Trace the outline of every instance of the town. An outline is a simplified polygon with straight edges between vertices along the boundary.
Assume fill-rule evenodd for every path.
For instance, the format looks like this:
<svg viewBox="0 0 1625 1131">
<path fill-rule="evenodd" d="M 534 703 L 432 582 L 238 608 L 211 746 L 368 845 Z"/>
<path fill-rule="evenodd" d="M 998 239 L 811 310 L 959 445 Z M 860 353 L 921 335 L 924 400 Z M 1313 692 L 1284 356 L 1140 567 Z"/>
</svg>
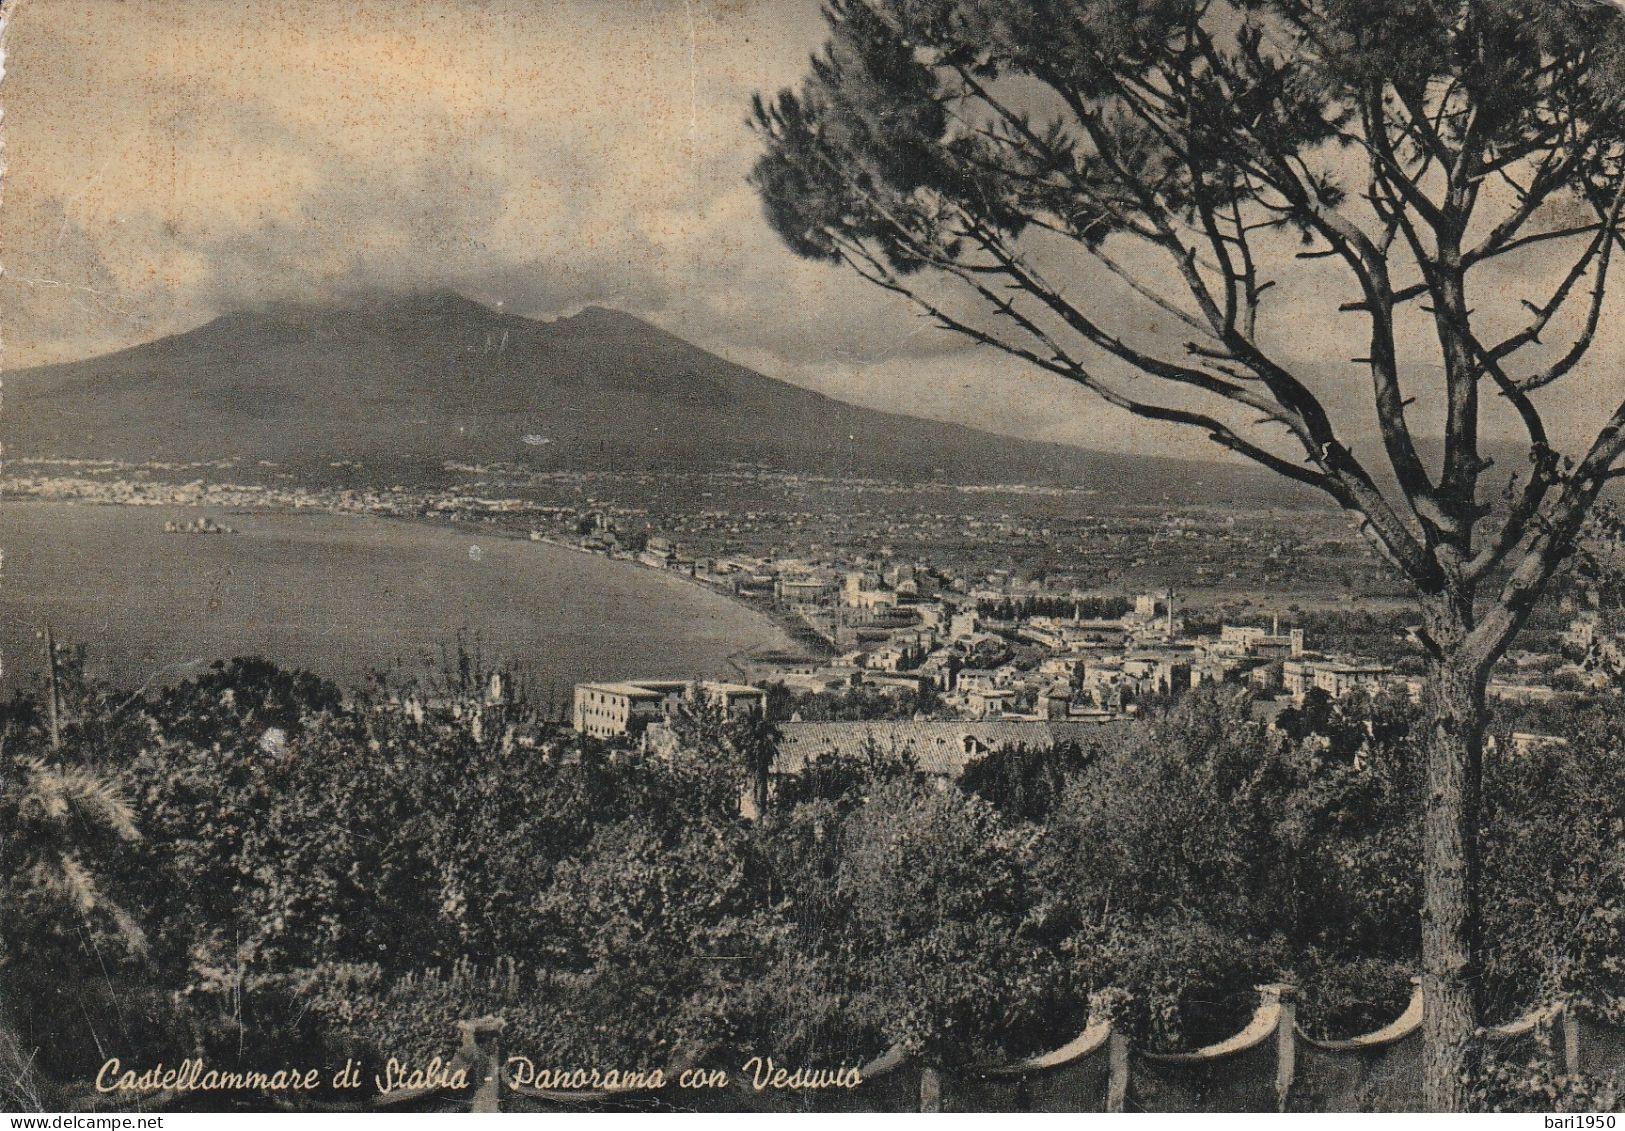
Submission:
<svg viewBox="0 0 1625 1131">
<path fill-rule="evenodd" d="M 1334 702 L 1355 691 L 1420 695 L 1422 659 L 1410 608 L 1367 581 L 1371 558 L 1331 513 L 1309 511 L 1286 515 L 1114 506 L 1099 500 L 1069 518 L 1051 490 L 936 487 L 935 506 L 961 508 L 962 514 L 921 510 L 921 486 L 850 483 L 840 492 L 809 477 L 756 472 L 699 476 L 659 495 L 645 478 L 448 465 L 449 482 L 441 487 L 313 485 L 311 473 L 233 463 L 128 465 L 110 461 L 27 460 L 12 463 L 4 489 L 13 497 L 225 510 L 302 509 L 470 524 L 675 575 L 768 613 L 798 643 L 795 651 L 739 656 L 725 683 L 704 672 L 677 679 L 578 682 L 571 721 L 576 732 L 605 741 L 659 742 L 676 704 L 702 691 L 736 713 L 772 715 L 780 731 L 778 772 L 791 772 L 811 758 L 876 742 L 952 776 L 980 752 L 1021 743 L 1037 749 L 1104 735 L 1204 684 L 1233 684 L 1252 691 L 1254 712 L 1267 720 L 1316 692 Z M 1625 634 L 1599 587 L 1570 580 L 1543 605 L 1488 687 L 1491 700 L 1541 704 L 1564 692 L 1616 693 L 1625 669 Z M 207 516 L 165 528 L 208 532 L 232 529 Z M 1042 563 L 1023 553 L 1028 541 L 1053 548 Z M 718 509 L 717 492 L 744 496 L 736 509 Z M 1077 540 L 1060 569 L 1053 546 Z M 1316 573 L 1317 568 L 1344 572 L 1341 584 Z M 787 509 L 792 496 L 809 510 Z"/>
<path fill-rule="evenodd" d="M 1093 595 L 1014 592 L 998 577 L 967 593 L 944 595 L 914 567 L 849 572 L 837 583 L 814 573 L 775 573 L 770 562 L 752 567 L 773 574 L 775 595 L 847 649 L 827 658 L 757 657 L 749 667 L 748 682 L 625 679 L 579 683 L 574 689 L 573 729 L 601 741 L 633 740 L 658 749 L 672 745 L 671 720 L 681 704 L 704 700 L 730 718 L 770 715 L 770 698 L 780 703 L 774 775 L 794 774 L 824 755 L 856 756 L 868 745 L 913 758 L 922 772 L 956 778 L 968 761 L 993 749 L 1021 745 L 1037 750 L 1106 736 L 1186 691 L 1208 684 L 1237 684 L 1253 691 L 1253 713 L 1266 722 L 1317 694 L 1332 702 L 1356 692 L 1421 697 L 1421 678 L 1372 659 L 1313 650 L 1302 627 L 1221 624 L 1215 633 L 1189 633 L 1172 592 L 1136 595 L 1120 615 L 1100 615 L 1114 600 Z M 1519 653 L 1514 677 L 1490 681 L 1490 698 L 1517 704 L 1550 702 L 1563 689 L 1615 693 L 1625 666 L 1625 645 L 1609 620 L 1592 609 L 1573 618 L 1558 656 Z M 833 718 L 805 718 L 803 712 L 835 705 L 857 708 Z M 1551 736 L 1518 732 L 1512 740 L 1521 747 L 1556 740 Z M 1070 603 L 1070 616 L 1052 611 Z"/>
</svg>

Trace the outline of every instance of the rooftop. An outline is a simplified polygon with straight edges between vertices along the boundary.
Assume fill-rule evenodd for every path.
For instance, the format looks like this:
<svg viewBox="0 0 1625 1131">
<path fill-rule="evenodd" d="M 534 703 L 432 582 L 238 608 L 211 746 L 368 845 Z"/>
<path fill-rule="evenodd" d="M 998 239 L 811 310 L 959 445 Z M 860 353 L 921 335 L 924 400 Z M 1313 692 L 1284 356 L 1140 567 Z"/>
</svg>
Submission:
<svg viewBox="0 0 1625 1131">
<path fill-rule="evenodd" d="M 575 685 L 578 690 L 585 689 L 635 697 L 659 697 L 685 689 L 687 685 L 686 681 L 666 680 L 624 680 L 620 681 L 588 682 Z"/>
</svg>

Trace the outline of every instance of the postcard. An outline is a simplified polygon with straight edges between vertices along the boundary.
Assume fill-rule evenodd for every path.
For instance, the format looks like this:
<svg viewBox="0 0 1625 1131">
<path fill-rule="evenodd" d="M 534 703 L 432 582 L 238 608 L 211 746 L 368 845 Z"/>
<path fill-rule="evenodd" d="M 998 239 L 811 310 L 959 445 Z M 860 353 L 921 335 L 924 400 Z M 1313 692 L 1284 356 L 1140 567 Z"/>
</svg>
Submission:
<svg viewBox="0 0 1625 1131">
<path fill-rule="evenodd" d="M 1625 334 L 1625 4 L 1594 0 L 264 0 L 4 0 L 4 168 L 0 209 L 0 1109 L 137 1128 L 203 1113 L 1150 1112 L 1200 1121 L 1227 1112 L 1532 1112 L 1552 1127 L 1611 1127 L 1625 1088 Z"/>
</svg>

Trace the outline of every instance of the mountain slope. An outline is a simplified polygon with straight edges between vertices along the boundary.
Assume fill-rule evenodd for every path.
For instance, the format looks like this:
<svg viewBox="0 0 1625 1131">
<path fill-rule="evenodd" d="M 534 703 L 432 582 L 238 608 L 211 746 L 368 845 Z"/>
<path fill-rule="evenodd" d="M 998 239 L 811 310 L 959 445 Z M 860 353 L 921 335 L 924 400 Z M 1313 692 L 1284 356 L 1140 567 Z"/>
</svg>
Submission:
<svg viewBox="0 0 1625 1131">
<path fill-rule="evenodd" d="M 595 307 L 550 323 L 499 313 L 453 293 L 374 298 L 344 308 L 281 308 L 225 315 L 195 330 L 91 360 L 10 373 L 1 432 L 12 456 L 100 457 L 135 461 L 240 459 L 315 468 L 350 460 L 397 477 L 438 469 L 444 461 L 524 463 L 538 470 L 700 471 L 744 464 L 818 475 L 974 482 L 1054 483 L 1146 497 L 1299 499 L 1303 496 L 1250 469 L 1106 454 L 1006 438 L 964 427 L 862 409 L 733 365 L 631 315 Z"/>
</svg>

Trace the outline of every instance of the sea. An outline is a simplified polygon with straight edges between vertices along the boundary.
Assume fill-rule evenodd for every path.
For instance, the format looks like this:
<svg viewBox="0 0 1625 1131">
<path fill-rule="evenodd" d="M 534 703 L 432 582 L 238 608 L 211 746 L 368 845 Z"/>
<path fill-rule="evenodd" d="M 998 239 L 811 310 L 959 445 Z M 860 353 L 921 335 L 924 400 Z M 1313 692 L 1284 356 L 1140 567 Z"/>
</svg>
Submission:
<svg viewBox="0 0 1625 1131">
<path fill-rule="evenodd" d="M 186 677 L 217 659 L 254 655 L 354 686 L 377 671 L 421 675 L 461 643 L 493 666 L 514 665 L 537 695 L 593 679 L 736 676 L 739 662 L 753 652 L 793 648 L 787 636 L 764 614 L 679 576 L 473 526 L 358 515 L 7 500 L 0 511 L 0 689 L 11 692 L 37 680 L 43 669 L 43 633 L 48 625 L 59 644 L 83 645 L 89 672 L 131 688 Z M 204 518 L 229 532 L 165 532 L 166 524 L 187 527 Z"/>
</svg>

